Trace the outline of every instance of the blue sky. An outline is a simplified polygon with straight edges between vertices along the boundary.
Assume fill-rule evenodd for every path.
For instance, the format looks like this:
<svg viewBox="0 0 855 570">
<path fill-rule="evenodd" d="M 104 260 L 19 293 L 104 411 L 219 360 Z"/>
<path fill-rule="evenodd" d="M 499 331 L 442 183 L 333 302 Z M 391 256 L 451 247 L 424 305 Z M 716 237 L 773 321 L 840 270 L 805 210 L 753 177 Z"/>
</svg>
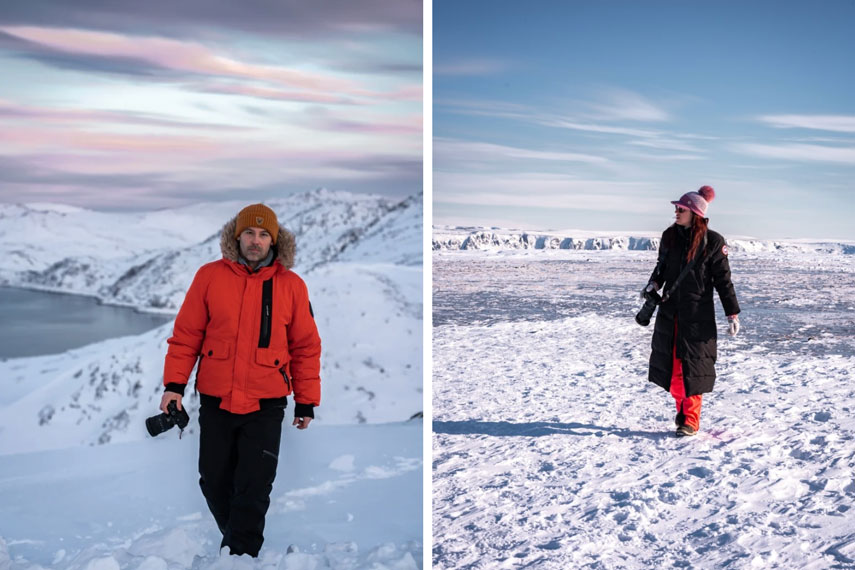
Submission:
<svg viewBox="0 0 855 570">
<path fill-rule="evenodd" d="M 176 206 L 204 200 L 243 199 L 255 201 L 319 187 L 403 197 L 422 191 L 422 4 L 417 0 L 383 0 L 243 3 L 227 0 L 146 1 L 42 0 L 31 2 L 4 2 L 0 17 L 0 202 L 59 202 L 99 209 L 146 209 Z"/>
<path fill-rule="evenodd" d="M 708 211 L 711 227 L 727 235 L 749 235 L 764 238 L 809 237 L 855 239 L 855 33 L 855 2 L 840 0 L 821 2 L 567 1 L 525 3 L 490 0 L 433 2 L 433 149 L 433 225 L 488 225 L 514 228 L 660 231 L 674 220 L 670 201 L 709 183 L 718 193 Z"/>
</svg>

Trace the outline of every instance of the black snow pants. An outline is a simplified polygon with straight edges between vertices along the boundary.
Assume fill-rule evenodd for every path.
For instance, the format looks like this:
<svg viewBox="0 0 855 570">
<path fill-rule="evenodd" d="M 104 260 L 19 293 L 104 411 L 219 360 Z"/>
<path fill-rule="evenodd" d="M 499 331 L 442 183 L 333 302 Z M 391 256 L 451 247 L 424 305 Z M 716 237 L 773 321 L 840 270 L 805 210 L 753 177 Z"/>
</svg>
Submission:
<svg viewBox="0 0 855 570">
<path fill-rule="evenodd" d="M 201 394 L 199 471 L 201 490 L 223 536 L 221 547 L 228 546 L 232 555 L 248 554 L 256 558 L 262 545 L 266 513 L 270 503 L 270 495 L 277 467 L 284 410 L 284 405 L 267 406 L 258 411 L 247 414 L 234 414 L 219 408 L 220 399 Z"/>
</svg>

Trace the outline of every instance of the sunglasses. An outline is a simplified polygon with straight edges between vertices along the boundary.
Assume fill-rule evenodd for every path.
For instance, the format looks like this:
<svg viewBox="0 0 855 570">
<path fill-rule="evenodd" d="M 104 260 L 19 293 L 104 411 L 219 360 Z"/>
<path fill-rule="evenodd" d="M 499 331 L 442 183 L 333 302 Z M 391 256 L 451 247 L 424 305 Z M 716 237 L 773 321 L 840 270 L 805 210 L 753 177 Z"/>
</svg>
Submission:
<svg viewBox="0 0 855 570">
<path fill-rule="evenodd" d="M 687 209 L 679 206 L 675 206 L 675 212 L 681 214 L 687 211 Z"/>
</svg>

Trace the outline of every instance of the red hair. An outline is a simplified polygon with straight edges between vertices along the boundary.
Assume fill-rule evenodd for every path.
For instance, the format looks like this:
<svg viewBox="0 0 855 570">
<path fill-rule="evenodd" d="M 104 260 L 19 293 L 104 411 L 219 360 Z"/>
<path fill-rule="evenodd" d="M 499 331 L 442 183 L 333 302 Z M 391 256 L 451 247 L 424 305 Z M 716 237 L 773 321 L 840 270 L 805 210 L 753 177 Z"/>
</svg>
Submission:
<svg viewBox="0 0 855 570">
<path fill-rule="evenodd" d="M 708 219 L 693 213 L 691 225 L 691 237 L 690 246 L 687 257 L 687 262 L 692 260 L 696 254 L 708 229 Z"/>
</svg>

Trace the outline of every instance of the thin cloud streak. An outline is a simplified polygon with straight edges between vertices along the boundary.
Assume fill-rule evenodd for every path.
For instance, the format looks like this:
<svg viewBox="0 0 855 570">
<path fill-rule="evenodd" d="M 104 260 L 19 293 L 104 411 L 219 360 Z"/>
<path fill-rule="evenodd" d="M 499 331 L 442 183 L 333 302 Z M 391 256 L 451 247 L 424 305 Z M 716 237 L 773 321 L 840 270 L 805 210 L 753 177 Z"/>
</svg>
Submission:
<svg viewBox="0 0 855 570">
<path fill-rule="evenodd" d="M 459 76 L 485 76 L 492 75 L 504 72 L 510 69 L 511 65 L 507 62 L 497 60 L 485 59 L 470 59 L 453 62 L 439 62 L 434 66 L 433 71 L 434 75 Z"/>
<path fill-rule="evenodd" d="M 756 144 L 745 143 L 733 146 L 737 152 L 742 152 L 761 157 L 791 161 L 808 162 L 823 162 L 845 164 L 855 164 L 855 147 L 833 147 L 817 145 L 799 144 L 778 145 Z"/>
<path fill-rule="evenodd" d="M 7 128 L 0 144 L 0 149 L 6 148 L 6 152 L 16 152 L 26 151 L 27 146 L 36 149 L 52 148 L 72 153 L 78 152 L 82 153 L 94 151 L 107 153 L 116 156 L 128 153 L 154 153 L 164 158 L 169 155 L 172 160 L 182 157 L 208 157 L 222 149 L 226 149 L 234 143 L 223 141 L 221 137 L 210 137 L 179 135 L 168 136 L 148 134 L 107 133 L 90 131 L 79 129 L 57 129 L 45 126 L 29 126 L 23 128 L 15 127 Z M 128 159 L 133 159 L 134 155 L 128 155 Z"/>
<path fill-rule="evenodd" d="M 644 122 L 658 122 L 670 120 L 668 112 L 648 100 L 639 94 L 631 91 L 614 89 L 616 90 L 608 90 L 602 94 L 602 98 L 610 100 L 606 103 L 589 104 L 595 111 L 594 119 L 603 120 L 621 121 L 626 120 Z"/>
<path fill-rule="evenodd" d="M 155 115 L 148 113 L 77 109 L 67 108 L 53 108 L 22 105 L 0 99 L 0 117 L 4 117 L 8 120 L 20 120 L 49 123 L 76 124 L 108 123 L 116 125 L 138 125 L 187 129 L 194 129 L 228 131 L 242 131 L 251 130 L 247 127 L 213 123 L 192 122 L 166 115 Z"/>
<path fill-rule="evenodd" d="M 847 115 L 767 115 L 759 117 L 759 120 L 777 128 L 799 128 L 828 131 L 836 132 L 855 133 L 855 116 Z"/>
<path fill-rule="evenodd" d="M 435 198 L 439 202 L 467 205 L 559 208 L 601 211 L 638 212 L 656 212 L 662 209 L 661 201 L 657 200 L 650 185 L 645 183 L 612 182 L 600 180 L 583 180 L 564 175 L 538 173 L 494 174 L 436 172 L 434 176 L 434 186 L 442 191 L 441 198 Z"/>
<path fill-rule="evenodd" d="M 447 112 L 472 116 L 494 117 L 515 120 L 548 127 L 647 138 L 657 137 L 667 134 L 662 131 L 604 124 L 590 121 L 590 114 L 587 120 L 582 117 L 570 117 L 557 114 L 544 113 L 533 107 L 497 102 L 493 104 L 484 104 L 477 102 L 454 101 L 439 103 L 451 107 Z M 613 109 L 609 119 L 617 121 L 617 110 Z M 600 115 L 599 119 L 608 120 L 604 116 Z M 688 138 L 693 135 L 684 135 Z"/>
<path fill-rule="evenodd" d="M 410 0 L 391 1 L 385 0 L 362 0 L 355 2 L 344 0 L 315 0 L 307 5 L 283 1 L 248 4 L 225 0 L 183 0 L 177 3 L 172 0 L 149 0 L 145 2 L 104 2 L 100 0 L 76 0 L 72 2 L 58 2 L 54 0 L 41 0 L 37 2 L 7 2 L 0 14 L 0 21 L 12 24 L 33 24 L 47 27 L 56 26 L 96 26 L 111 30 L 166 30 L 178 35 L 204 28 L 239 30 L 253 34 L 265 34 L 275 37 L 301 38 L 313 41 L 326 41 L 348 32 L 366 31 L 376 33 L 380 31 L 410 34 L 421 34 L 423 9 L 421 2 Z"/>
<path fill-rule="evenodd" d="M 579 123 L 572 120 L 555 118 L 551 119 L 540 119 L 538 122 L 543 125 L 552 127 L 601 133 L 641 137 L 659 137 L 665 133 L 659 131 L 611 126 L 607 125 Z"/>
<path fill-rule="evenodd" d="M 313 121 L 309 124 L 313 128 L 336 132 L 363 133 L 378 134 L 401 135 L 414 135 L 421 134 L 423 130 L 422 125 L 421 116 L 405 119 L 396 122 L 364 122 L 340 119 L 326 119 Z"/>
<path fill-rule="evenodd" d="M 352 81 L 281 67 L 245 63 L 235 59 L 216 54 L 201 44 L 158 37 L 133 37 L 115 33 L 73 29 L 43 28 L 28 26 L 14 27 L 0 27 L 1 31 L 16 37 L 61 51 L 102 57 L 106 56 L 130 58 L 148 62 L 162 68 L 205 75 L 232 77 L 268 81 L 286 86 L 308 89 L 350 92 L 360 89 Z"/>
<path fill-rule="evenodd" d="M 690 152 L 702 152 L 696 146 L 682 141 L 670 139 L 659 138 L 655 139 L 651 139 L 632 141 L 628 144 L 650 148 L 665 150 L 670 150 Z"/>
<path fill-rule="evenodd" d="M 704 158 L 703 156 L 692 154 L 661 154 L 639 153 L 625 153 L 623 158 L 632 158 L 644 161 L 646 162 L 651 161 L 665 162 L 670 161 L 685 161 L 700 160 Z"/>
<path fill-rule="evenodd" d="M 552 151 L 536 150 L 482 142 L 476 142 L 439 138 L 434 138 L 434 159 L 436 163 L 441 163 L 446 161 L 450 163 L 465 163 L 473 161 L 479 161 L 502 162 L 508 159 L 527 159 L 566 162 L 581 162 L 591 164 L 605 164 L 611 162 L 604 157 L 588 154 Z"/>
<path fill-rule="evenodd" d="M 279 101 L 332 104 L 339 105 L 356 105 L 362 104 L 351 98 L 338 95 L 319 92 L 303 92 L 286 90 L 268 87 L 210 82 L 185 83 L 186 87 L 197 92 L 240 96 Z"/>
</svg>

